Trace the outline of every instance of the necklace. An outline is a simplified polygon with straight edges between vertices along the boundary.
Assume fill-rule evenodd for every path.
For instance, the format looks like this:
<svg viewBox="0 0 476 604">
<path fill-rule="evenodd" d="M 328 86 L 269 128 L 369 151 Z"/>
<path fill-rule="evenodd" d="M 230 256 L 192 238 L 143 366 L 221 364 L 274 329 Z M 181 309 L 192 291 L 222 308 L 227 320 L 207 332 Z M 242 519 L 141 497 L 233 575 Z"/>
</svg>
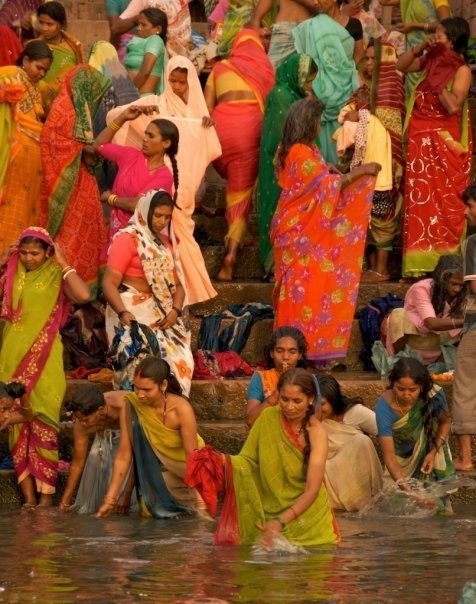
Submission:
<svg viewBox="0 0 476 604">
<path fill-rule="evenodd" d="M 397 406 L 399 410 L 402 415 L 403 416 L 407 414 L 411 407 L 411 405 L 405 412 L 402 408 L 397 399 L 397 397 L 394 397 L 395 403 Z"/>
<path fill-rule="evenodd" d="M 160 167 L 164 166 L 164 161 L 162 158 L 161 162 L 156 165 L 152 165 L 152 163 L 148 158 L 147 163 L 147 164 L 149 172 L 153 171 L 159 168 Z"/>
</svg>

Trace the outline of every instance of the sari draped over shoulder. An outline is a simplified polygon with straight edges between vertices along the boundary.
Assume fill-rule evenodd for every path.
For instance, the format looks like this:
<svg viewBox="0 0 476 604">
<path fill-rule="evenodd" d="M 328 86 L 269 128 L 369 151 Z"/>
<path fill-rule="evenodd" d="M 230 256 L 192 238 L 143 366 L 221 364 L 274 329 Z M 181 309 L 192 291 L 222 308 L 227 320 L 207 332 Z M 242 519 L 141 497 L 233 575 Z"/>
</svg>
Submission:
<svg viewBox="0 0 476 604">
<path fill-rule="evenodd" d="M 39 140 L 43 126 L 44 110 L 39 86 L 32 83 L 22 69 L 13 65 L 0 68 L 0 250 L 4 248 L 17 239 L 19 235 L 27 226 L 38 222 L 39 199 L 41 178 L 41 158 Z"/>
<path fill-rule="evenodd" d="M 289 151 L 284 166 L 278 174 L 282 191 L 271 227 L 271 239 L 274 249 L 276 282 L 274 291 L 275 327 L 293 325 L 305 333 L 308 344 L 308 358 L 322 360 L 338 358 L 346 355 L 359 285 L 365 241 L 372 201 L 375 178 L 367 176 L 356 180 L 352 185 L 341 190 L 342 176 L 331 174 L 317 147 L 295 143 Z"/>
<path fill-rule="evenodd" d="M 434 270 L 440 255 L 458 253 L 465 226 L 464 206 L 461 202 L 461 195 L 470 183 L 472 148 L 468 103 L 466 99 L 460 112 L 450 115 L 441 103 L 436 90 L 446 87 L 450 89 L 454 74 L 464 63 L 462 58 L 453 51 L 445 49 L 442 45 L 436 45 L 425 55 L 426 65 L 422 80 L 417 86 L 411 98 L 407 115 L 408 146 L 405 175 L 405 209 L 403 231 L 403 275 L 411 277 L 419 277 Z"/>
<path fill-rule="evenodd" d="M 177 201 L 178 209 L 173 213 L 172 224 L 177 241 L 177 247 L 182 263 L 184 275 L 184 285 L 187 295 L 187 303 L 192 304 L 205 301 L 218 295 L 209 277 L 200 248 L 193 236 L 195 225 L 192 216 L 195 209 L 195 197 L 204 176 L 207 166 L 221 154 L 221 148 L 215 129 L 202 127 L 202 117 L 209 115 L 195 68 L 187 58 L 175 55 L 167 64 L 165 78 L 165 91 L 161 96 L 150 95 L 137 100 L 133 105 L 159 105 L 159 115 L 141 116 L 124 124 L 114 138 L 115 143 L 141 149 L 144 131 L 149 123 L 158 117 L 169 120 L 175 124 L 179 131 L 179 147 L 177 157 L 179 176 L 179 183 Z M 172 90 L 168 81 L 170 73 L 177 67 L 186 67 L 188 71 L 189 94 L 187 103 L 183 102 Z M 119 107 L 108 113 L 108 122 L 115 119 L 126 107 Z"/>
<path fill-rule="evenodd" d="M 9 26 L 0 24 L 0 67 L 15 65 L 16 61 L 22 50 L 22 46 L 18 37 Z"/>
<path fill-rule="evenodd" d="M 337 158 L 335 146 L 332 136 L 339 125 L 337 119 L 339 112 L 346 103 L 351 95 L 358 87 L 358 78 L 353 56 L 355 42 L 348 31 L 327 15 L 322 14 L 307 20 L 296 26 L 293 32 L 297 52 L 309 54 L 318 66 L 318 74 L 313 83 L 313 89 L 319 100 L 323 102 L 324 106 L 321 122 L 321 128 L 318 138 L 318 144 L 325 159 L 330 162 L 336 162 Z"/>
<path fill-rule="evenodd" d="M 94 143 L 93 120 L 102 98 L 112 83 L 95 69 L 84 64 L 71 70 L 64 79 L 59 93 L 50 111 L 40 139 L 43 168 L 43 178 L 40 203 L 41 207 L 40 222 L 60 244 L 69 263 L 77 269 L 79 275 L 90 287 L 92 297 L 96 297 L 99 275 L 101 249 L 106 240 L 106 232 L 97 181 L 82 159 L 84 145 Z"/>
<path fill-rule="evenodd" d="M 261 533 L 257 526 L 279 516 L 285 509 L 289 508 L 304 491 L 306 483 L 306 472 L 303 455 L 295 436 L 278 408 L 273 407 L 263 411 L 255 422 L 239 455 L 228 456 L 225 468 L 225 499 L 215 538 L 216 544 L 253 544 L 259 537 Z M 283 535 L 291 542 L 306 546 L 337 543 L 341 537 L 330 506 L 326 488 L 323 483 L 319 490 L 318 496 L 308 509 L 284 527 Z"/>
<path fill-rule="evenodd" d="M 66 389 L 66 381 L 63 366 L 63 348 L 59 332 L 66 319 L 70 306 L 65 297 L 60 269 L 52 258 L 35 270 L 27 271 L 19 261 L 18 253 L 16 252 L 9 258 L 2 308 L 0 316 L 5 319 L 0 356 L 0 381 L 19 381 L 25 384 L 34 415 L 32 422 L 13 425 L 10 434 L 10 441 L 16 476 L 19 483 L 31 474 L 35 480 L 37 489 L 40 493 L 50 494 L 55 492 L 58 458 L 58 442 L 60 409 Z M 36 237 L 38 229 L 32 228 L 22 232 Z"/>
<path fill-rule="evenodd" d="M 159 418 L 155 409 L 140 402 L 136 394 L 132 393 L 126 396 L 126 400 L 130 405 L 132 425 L 132 437 L 135 469 L 141 508 L 145 513 L 157 518 L 175 517 L 184 514 L 188 514 L 198 510 L 205 510 L 205 504 L 196 490 L 186 487 L 183 480 L 185 472 L 186 456 L 180 431 L 166 427 Z M 198 448 L 202 448 L 205 444 L 202 438 L 198 434 Z"/>
<path fill-rule="evenodd" d="M 281 191 L 277 181 L 276 170 L 274 159 L 276 151 L 281 140 L 287 113 L 294 102 L 304 97 L 306 93 L 304 87 L 307 79 L 315 66 L 314 62 L 309 55 L 294 53 L 283 62 L 276 70 L 276 84 L 266 98 L 260 148 L 257 199 L 260 261 L 267 271 L 271 268 L 273 252 L 269 236 L 270 225 Z"/>
</svg>

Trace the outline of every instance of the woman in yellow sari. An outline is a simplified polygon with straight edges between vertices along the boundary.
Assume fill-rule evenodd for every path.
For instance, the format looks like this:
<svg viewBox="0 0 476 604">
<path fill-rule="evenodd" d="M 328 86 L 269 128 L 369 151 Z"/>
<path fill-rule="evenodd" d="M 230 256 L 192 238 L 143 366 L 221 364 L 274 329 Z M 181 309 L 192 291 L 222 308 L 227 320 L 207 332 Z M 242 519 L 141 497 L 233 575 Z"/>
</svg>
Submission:
<svg viewBox="0 0 476 604">
<path fill-rule="evenodd" d="M 53 53 L 53 62 L 45 80 L 48 85 L 47 104 L 51 105 L 59 90 L 62 78 L 68 69 L 81 63 L 85 62 L 83 49 L 82 45 L 79 41 L 66 31 L 67 24 L 66 13 L 62 4 L 53 0 L 40 6 L 37 11 L 38 21 L 40 29 L 40 34 L 39 39 L 45 41 Z"/>
<path fill-rule="evenodd" d="M 41 159 L 39 141 L 44 119 L 44 111 L 40 89 L 41 81 L 47 73 L 53 61 L 51 50 L 44 42 L 34 41 L 28 44 L 18 60 L 18 66 L 13 65 L 0 68 L 0 250 L 4 248 L 17 239 L 20 232 L 30 224 L 36 224 L 41 175 Z"/>
</svg>

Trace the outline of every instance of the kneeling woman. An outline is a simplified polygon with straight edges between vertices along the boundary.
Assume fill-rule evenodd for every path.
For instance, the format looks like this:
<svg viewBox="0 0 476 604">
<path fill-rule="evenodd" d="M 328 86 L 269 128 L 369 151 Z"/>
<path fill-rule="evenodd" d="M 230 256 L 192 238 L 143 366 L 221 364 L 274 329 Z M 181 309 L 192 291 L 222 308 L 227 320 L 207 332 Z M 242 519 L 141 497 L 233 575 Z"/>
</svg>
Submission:
<svg viewBox="0 0 476 604">
<path fill-rule="evenodd" d="M 351 399 L 343 395 L 338 382 L 330 374 L 317 378 L 322 398 L 322 418 L 328 434 L 329 447 L 326 465 L 325 479 L 331 505 L 335 510 L 358 511 L 375 495 L 382 489 L 383 483 L 382 467 L 374 446 L 369 436 L 377 436 L 376 413 L 361 403 L 360 399 Z"/>
<path fill-rule="evenodd" d="M 138 200 L 134 214 L 127 227 L 117 233 L 110 248 L 107 267 L 103 283 L 103 291 L 108 304 L 106 312 L 106 328 L 110 342 L 120 326 L 129 326 L 135 320 L 150 327 L 156 336 L 160 350 L 160 357 L 167 361 L 186 395 L 189 393 L 193 368 L 193 358 L 190 346 L 190 331 L 181 316 L 185 300 L 185 293 L 182 283 L 182 269 L 170 236 L 169 228 L 175 204 L 171 196 L 164 191 L 152 191 Z"/>
<path fill-rule="evenodd" d="M 119 451 L 115 460 L 111 482 L 98 513 L 99 517 L 107 516 L 115 509 L 121 489 L 134 461 L 141 510 L 144 515 L 159 518 L 174 517 L 206 508 L 196 490 L 187 488 L 183 481 L 186 457 L 194 450 L 204 446 L 203 440 L 197 433 L 196 419 L 191 405 L 182 395 L 181 388 L 165 361 L 150 356 L 145 358 L 136 368 L 134 383 L 134 393 L 127 394 L 120 416 L 120 427 L 121 433 Z"/>
</svg>

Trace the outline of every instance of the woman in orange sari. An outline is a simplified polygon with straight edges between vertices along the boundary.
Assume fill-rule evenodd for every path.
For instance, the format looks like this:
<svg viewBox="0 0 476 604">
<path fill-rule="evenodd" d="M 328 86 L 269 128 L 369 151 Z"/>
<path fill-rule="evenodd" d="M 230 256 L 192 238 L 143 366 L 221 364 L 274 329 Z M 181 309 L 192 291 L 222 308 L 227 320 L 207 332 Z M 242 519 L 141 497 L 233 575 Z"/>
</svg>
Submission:
<svg viewBox="0 0 476 604">
<path fill-rule="evenodd" d="M 235 38 L 229 58 L 216 64 L 209 77 L 205 89 L 205 98 L 209 110 L 213 118 L 222 149 L 222 156 L 213 163 L 220 175 L 227 180 L 227 192 L 226 196 L 228 229 L 226 237 L 227 251 L 217 278 L 224 281 L 232 280 L 238 250 L 246 237 L 247 219 L 251 205 L 252 194 L 258 171 L 261 131 L 266 97 L 274 85 L 274 71 L 257 32 L 253 29 L 245 28 Z"/>
<path fill-rule="evenodd" d="M 308 345 L 307 358 L 317 362 L 346 356 L 361 272 L 362 260 L 376 176 L 381 166 L 375 163 L 362 164 L 344 176 L 332 173 L 314 143 L 318 134 L 323 105 L 316 99 L 305 99 L 295 103 L 290 110 L 285 124 L 282 141 L 277 153 L 278 182 L 282 190 L 271 228 L 271 239 L 274 249 L 276 282 L 274 296 L 276 310 L 275 326 L 292 325 L 304 332 Z"/>
</svg>

